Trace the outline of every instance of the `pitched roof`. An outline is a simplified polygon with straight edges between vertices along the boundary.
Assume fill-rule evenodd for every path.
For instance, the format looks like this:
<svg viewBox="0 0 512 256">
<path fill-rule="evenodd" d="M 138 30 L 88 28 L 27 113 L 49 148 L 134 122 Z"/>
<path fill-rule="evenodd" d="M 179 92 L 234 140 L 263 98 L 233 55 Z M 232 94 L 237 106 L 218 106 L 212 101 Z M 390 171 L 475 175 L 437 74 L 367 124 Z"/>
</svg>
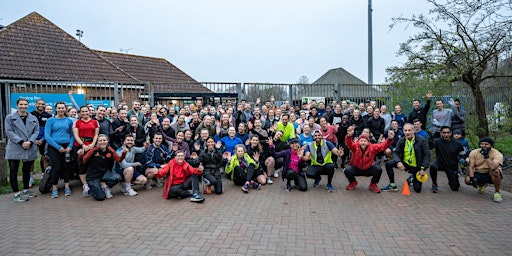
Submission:
<svg viewBox="0 0 512 256">
<path fill-rule="evenodd" d="M 341 68 L 332 69 L 327 72 L 314 82 L 313 84 L 346 84 L 355 85 L 353 84 L 362 85 L 367 85 L 366 83 L 361 80 L 344 69 L 340 67 Z"/>
<path fill-rule="evenodd" d="M 386 96 L 378 86 L 371 86 L 361 80 L 342 68 L 337 68 L 330 70 L 323 75 L 313 83 L 321 87 L 325 87 L 329 85 L 338 84 L 340 87 L 340 95 L 344 98 L 350 99 L 361 98 L 369 98 L 384 97 Z M 310 96 L 324 96 L 320 94 L 324 89 L 319 88 Z"/>
<path fill-rule="evenodd" d="M 130 74 L 142 82 L 152 83 L 157 85 L 157 89 L 162 88 L 167 93 L 171 88 L 173 92 L 212 92 L 203 86 L 197 81 L 163 58 L 150 57 L 119 53 L 94 50 L 98 54 L 124 71 Z"/>
<path fill-rule="evenodd" d="M 110 81 L 124 83 L 140 83 L 136 78 L 118 68 L 105 60 L 95 52 L 91 50 L 73 37 L 36 12 L 33 12 L 1 30 L 0 31 L 0 73 L 0 78 L 11 79 L 40 80 L 65 81 L 100 82 Z"/>
</svg>

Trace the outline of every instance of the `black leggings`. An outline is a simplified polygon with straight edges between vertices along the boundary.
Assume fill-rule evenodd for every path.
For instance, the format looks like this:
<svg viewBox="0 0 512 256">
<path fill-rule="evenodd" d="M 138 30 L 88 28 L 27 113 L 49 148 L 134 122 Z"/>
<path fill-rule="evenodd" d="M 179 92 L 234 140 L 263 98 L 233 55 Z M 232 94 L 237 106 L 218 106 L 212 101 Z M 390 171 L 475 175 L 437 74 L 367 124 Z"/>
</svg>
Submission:
<svg viewBox="0 0 512 256">
<path fill-rule="evenodd" d="M 250 164 L 249 167 L 245 170 L 239 166 L 236 166 L 233 171 L 234 171 L 234 176 L 233 180 L 235 184 L 236 185 L 241 186 L 245 184 L 247 182 L 249 182 L 254 179 L 263 174 L 261 169 L 256 169 L 254 164 Z"/>
<path fill-rule="evenodd" d="M 422 183 L 416 179 L 416 173 L 421 170 L 419 169 L 421 168 L 410 166 L 404 162 L 402 162 L 402 163 L 409 174 L 413 175 L 413 188 L 415 192 L 420 193 L 422 188 Z M 395 183 L 394 176 L 394 172 L 393 167 L 397 167 L 398 162 L 394 160 L 389 160 L 385 162 L 386 170 L 387 173 L 390 181 L 390 183 Z"/>
<path fill-rule="evenodd" d="M 447 176 L 449 185 L 452 191 L 456 191 L 460 188 L 460 183 L 458 177 L 458 169 L 453 170 L 449 170 L 446 168 L 442 168 L 445 172 Z M 440 169 L 439 164 L 436 160 L 431 164 L 430 169 L 430 175 L 433 183 L 437 185 L 437 173 L 439 169 Z"/>
<path fill-rule="evenodd" d="M 295 185 L 297 186 L 300 191 L 306 191 L 307 189 L 307 184 L 306 180 L 304 176 L 300 175 L 295 171 L 291 169 L 287 169 L 285 173 L 285 177 L 287 180 L 287 184 L 290 185 L 292 180 L 293 180 Z"/>
<path fill-rule="evenodd" d="M 379 181 L 382 173 L 382 169 L 380 166 L 372 165 L 371 167 L 365 170 L 361 170 L 354 166 L 349 166 L 345 168 L 344 172 L 349 182 L 351 182 L 356 181 L 355 177 L 358 176 L 364 176 L 369 177 L 367 176 L 372 176 L 371 183 L 373 183 L 377 184 Z"/>
<path fill-rule="evenodd" d="M 69 164 L 65 162 L 65 153 L 60 152 L 52 146 L 48 146 L 47 154 L 50 160 L 50 163 L 52 167 L 52 185 L 57 185 L 59 180 L 59 178 L 63 178 L 65 183 L 68 183 L 70 178 L 70 171 Z"/>
<path fill-rule="evenodd" d="M 217 175 L 215 175 L 209 172 L 205 173 L 203 175 L 204 178 L 209 180 L 212 186 L 213 184 L 215 192 L 217 194 L 222 194 L 223 191 L 222 180 L 220 173 Z"/>
<path fill-rule="evenodd" d="M 18 192 L 19 190 L 18 182 L 17 178 L 19 167 L 20 160 L 11 160 L 9 159 L 8 161 L 10 169 L 10 183 L 11 187 L 14 192 Z M 23 164 L 22 168 L 23 178 L 23 188 L 25 189 L 29 189 L 30 173 L 31 168 L 34 163 L 34 161 L 24 161 Z"/>
<path fill-rule="evenodd" d="M 171 198 L 181 198 L 179 199 L 185 198 L 189 198 L 190 194 L 187 190 L 192 188 L 193 192 L 198 192 L 199 190 L 198 176 L 196 175 L 191 175 L 181 184 L 171 186 L 171 187 L 168 194 L 170 199 Z"/>
<path fill-rule="evenodd" d="M 335 167 L 333 163 L 330 163 L 323 166 L 317 165 L 310 165 L 307 171 L 307 177 L 310 178 L 316 179 L 320 178 L 320 175 L 328 175 L 328 179 L 327 183 L 332 185 L 332 181 Z"/>
</svg>

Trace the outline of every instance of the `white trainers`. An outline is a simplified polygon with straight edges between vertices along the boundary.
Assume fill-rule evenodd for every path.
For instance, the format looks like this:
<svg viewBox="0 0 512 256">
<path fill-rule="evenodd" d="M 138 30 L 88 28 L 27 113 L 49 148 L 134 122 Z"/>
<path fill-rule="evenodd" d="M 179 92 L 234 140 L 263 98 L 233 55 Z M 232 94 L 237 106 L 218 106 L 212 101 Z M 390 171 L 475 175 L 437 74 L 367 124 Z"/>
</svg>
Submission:
<svg viewBox="0 0 512 256">
<path fill-rule="evenodd" d="M 90 189 L 88 185 L 84 185 L 83 188 L 83 196 L 85 197 L 89 197 L 90 195 L 89 196 L 89 191 Z"/>
<path fill-rule="evenodd" d="M 112 198 L 113 196 L 111 191 L 109 187 L 107 186 L 106 186 L 102 187 L 102 188 L 105 193 L 106 198 Z"/>
<path fill-rule="evenodd" d="M 138 193 L 134 190 L 131 188 L 130 188 L 125 191 L 127 192 L 124 192 L 124 195 L 132 196 L 136 196 Z"/>
<path fill-rule="evenodd" d="M 279 177 L 279 173 L 278 170 L 274 170 L 274 175 L 273 173 L 274 178 L 278 178 Z"/>
<path fill-rule="evenodd" d="M 271 177 L 267 177 L 267 182 L 265 183 L 269 184 L 273 184 L 273 181 Z"/>
</svg>

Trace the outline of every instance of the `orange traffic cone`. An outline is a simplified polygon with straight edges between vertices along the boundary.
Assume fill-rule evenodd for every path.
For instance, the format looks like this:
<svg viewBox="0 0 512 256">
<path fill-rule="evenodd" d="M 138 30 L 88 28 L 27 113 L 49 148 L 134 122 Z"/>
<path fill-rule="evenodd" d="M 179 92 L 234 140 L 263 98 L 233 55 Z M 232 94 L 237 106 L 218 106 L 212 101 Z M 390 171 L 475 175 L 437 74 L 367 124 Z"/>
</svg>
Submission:
<svg viewBox="0 0 512 256">
<path fill-rule="evenodd" d="M 409 187 L 407 179 L 404 183 L 403 189 L 402 192 L 403 195 L 408 195 L 406 196 L 410 195 L 410 192 Z"/>
</svg>

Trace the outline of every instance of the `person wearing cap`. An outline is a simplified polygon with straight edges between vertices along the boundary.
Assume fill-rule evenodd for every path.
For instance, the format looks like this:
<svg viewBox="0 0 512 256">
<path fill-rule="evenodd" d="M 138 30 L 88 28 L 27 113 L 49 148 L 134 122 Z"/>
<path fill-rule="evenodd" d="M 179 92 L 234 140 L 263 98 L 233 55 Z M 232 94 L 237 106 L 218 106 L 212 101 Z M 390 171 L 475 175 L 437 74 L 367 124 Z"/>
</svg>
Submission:
<svg viewBox="0 0 512 256">
<path fill-rule="evenodd" d="M 441 138 L 434 139 L 433 144 L 433 148 L 435 149 L 436 157 L 434 161 L 430 167 L 430 175 L 432 179 L 432 186 L 431 190 L 434 194 L 438 192 L 437 175 L 438 170 L 442 170 L 446 173 L 448 180 L 449 185 L 452 191 L 456 191 L 459 189 L 460 185 L 458 178 L 459 154 L 464 154 L 464 149 L 462 145 L 456 140 L 452 136 L 452 129 L 448 126 L 442 126 L 440 130 Z"/>
<path fill-rule="evenodd" d="M 394 175 L 393 166 L 403 171 L 408 171 L 411 175 L 409 182 L 412 180 L 413 187 L 415 192 L 419 193 L 421 192 L 422 184 L 416 177 L 416 173 L 420 173 L 421 177 L 426 174 L 426 170 L 429 166 L 430 158 L 430 152 L 427 140 L 421 136 L 415 134 L 413 125 L 409 123 L 406 123 L 403 128 L 405 136 L 399 139 L 398 140 L 393 151 L 393 159 L 389 160 L 385 162 L 386 169 L 390 182 L 387 186 L 381 188 L 381 191 L 397 191 L 399 190 L 394 180 Z"/>
<path fill-rule="evenodd" d="M 462 174 L 466 175 L 467 174 L 465 168 L 467 165 L 467 160 L 471 151 L 468 141 L 464 138 L 462 130 L 456 129 L 453 131 L 453 135 L 454 139 L 460 142 L 464 149 L 464 154 L 459 154 L 459 164 L 464 168 L 461 168 Z"/>
<path fill-rule="evenodd" d="M 299 191 L 307 191 L 307 186 L 306 177 L 303 171 L 303 168 L 305 164 L 304 157 L 304 152 L 307 146 L 300 146 L 299 142 L 295 137 L 289 140 L 290 148 L 279 152 L 274 151 L 273 141 L 270 138 L 268 141 L 272 154 L 276 158 L 283 158 L 284 160 L 282 171 L 282 179 L 287 181 L 285 189 L 287 192 L 292 191 L 291 181 L 293 181 L 295 186 L 298 187 Z"/>
<path fill-rule="evenodd" d="M 466 184 L 476 186 L 479 193 L 484 193 L 487 184 L 494 184 L 495 192 L 493 196 L 493 201 L 498 202 L 502 201 L 500 190 L 501 182 L 503 177 L 502 172 L 503 154 L 494 148 L 494 142 L 490 137 L 485 137 L 480 140 L 480 147 L 471 151 L 469 155 L 469 176 L 465 178 Z"/>
<path fill-rule="evenodd" d="M 335 166 L 332 157 L 332 152 L 340 157 L 344 154 L 343 150 L 338 150 L 334 144 L 324 139 L 320 131 L 316 130 L 313 134 L 314 142 L 308 143 L 303 160 L 307 161 L 311 160 L 311 164 L 308 168 L 306 174 L 308 178 L 314 178 L 315 180 L 313 187 L 318 187 L 321 179 L 321 175 L 327 175 L 328 177 L 326 188 L 329 192 L 334 192 L 332 184 L 332 180 L 334 173 Z"/>
<path fill-rule="evenodd" d="M 421 107 L 421 103 L 420 99 L 413 99 L 412 104 L 413 108 L 409 114 L 408 119 L 410 122 L 416 119 L 420 120 L 422 124 L 421 129 L 425 130 L 426 129 L 427 117 L 428 112 L 430 108 L 431 103 L 431 99 L 433 94 L 430 90 L 426 93 L 427 101 L 424 106 L 425 107 Z"/>
<path fill-rule="evenodd" d="M 465 135 L 466 126 L 465 128 L 466 118 L 466 112 L 461 108 L 461 104 L 460 99 L 456 99 L 450 98 L 449 102 L 448 102 L 451 107 L 452 112 L 451 125 L 452 129 L 454 130 L 458 129 L 462 132 L 462 136 L 466 136 Z"/>
<path fill-rule="evenodd" d="M 376 154 L 382 152 L 392 144 L 395 135 L 392 130 L 388 130 L 388 139 L 381 143 L 371 145 L 369 136 L 366 134 L 361 134 L 356 142 L 353 141 L 354 127 L 352 126 L 347 129 L 347 134 L 345 138 L 345 143 L 352 153 L 352 157 L 350 161 L 349 166 L 345 168 L 344 172 L 350 184 L 345 189 L 350 191 L 354 189 L 358 183 L 355 178 L 355 176 L 373 176 L 369 188 L 370 190 L 376 193 L 380 193 L 380 189 L 377 185 L 380 179 L 382 172 L 382 168 L 378 165 L 373 165 Z"/>
</svg>

